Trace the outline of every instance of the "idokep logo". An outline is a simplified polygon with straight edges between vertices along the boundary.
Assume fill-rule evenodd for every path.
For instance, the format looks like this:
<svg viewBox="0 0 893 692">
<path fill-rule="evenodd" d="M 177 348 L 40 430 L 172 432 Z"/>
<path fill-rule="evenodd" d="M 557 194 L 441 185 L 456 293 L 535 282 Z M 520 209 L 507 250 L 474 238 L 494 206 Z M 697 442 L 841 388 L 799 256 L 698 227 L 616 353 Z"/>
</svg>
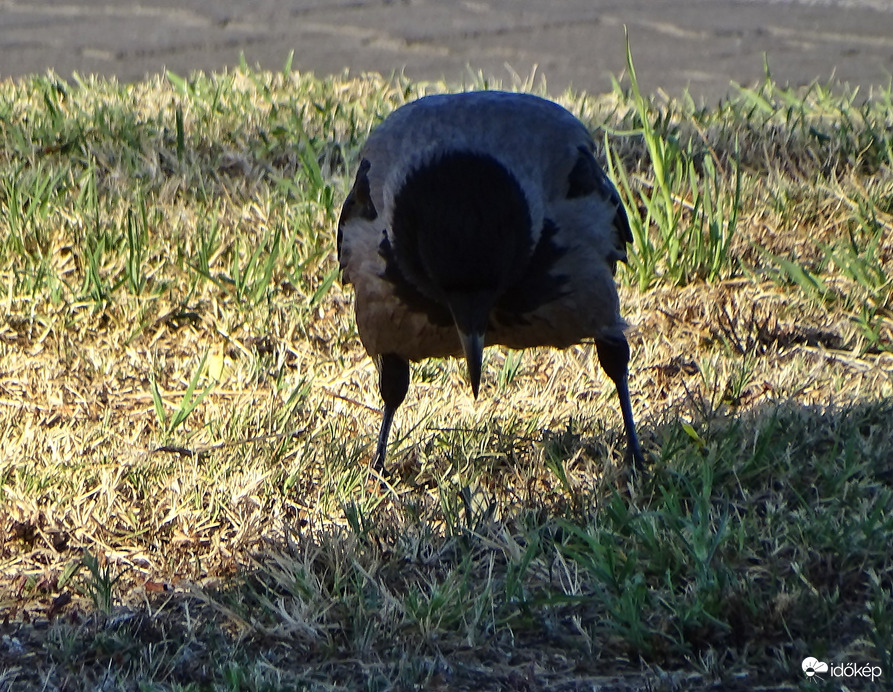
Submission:
<svg viewBox="0 0 893 692">
<path fill-rule="evenodd" d="M 807 677 L 821 679 L 826 675 L 837 678 L 865 678 L 874 681 L 882 676 L 882 668 L 877 665 L 848 663 L 844 664 L 828 663 L 813 657 L 807 657 L 802 662 L 801 666 L 804 673 Z"/>
<path fill-rule="evenodd" d="M 804 672 L 808 677 L 813 677 L 818 674 L 827 673 L 829 669 L 829 665 L 825 662 L 820 661 L 813 657 L 808 657 L 803 660 L 801 665 Z"/>
</svg>

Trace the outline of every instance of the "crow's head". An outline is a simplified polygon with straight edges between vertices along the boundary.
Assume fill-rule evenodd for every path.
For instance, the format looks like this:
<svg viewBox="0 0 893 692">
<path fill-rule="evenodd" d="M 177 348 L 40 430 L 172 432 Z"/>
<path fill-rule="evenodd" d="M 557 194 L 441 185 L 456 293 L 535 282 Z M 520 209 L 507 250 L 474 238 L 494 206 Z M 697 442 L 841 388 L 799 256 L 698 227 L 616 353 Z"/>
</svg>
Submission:
<svg viewBox="0 0 893 692">
<path fill-rule="evenodd" d="M 391 220 L 390 239 L 394 258 L 402 275 L 421 293 L 450 310 L 466 357 L 473 390 L 477 396 L 485 334 L 491 310 L 509 288 L 523 275 L 534 246 L 529 205 L 520 183 L 504 165 L 491 156 L 470 151 L 454 151 L 435 155 L 409 172 L 394 198 Z"/>
</svg>

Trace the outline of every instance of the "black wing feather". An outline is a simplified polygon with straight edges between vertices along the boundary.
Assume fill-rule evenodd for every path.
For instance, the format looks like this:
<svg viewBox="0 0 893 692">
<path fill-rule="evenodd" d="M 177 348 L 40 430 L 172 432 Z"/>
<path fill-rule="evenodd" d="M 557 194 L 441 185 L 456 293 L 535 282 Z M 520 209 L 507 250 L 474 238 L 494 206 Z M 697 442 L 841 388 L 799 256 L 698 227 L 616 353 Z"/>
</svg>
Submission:
<svg viewBox="0 0 893 692">
<path fill-rule="evenodd" d="M 358 170 L 353 187 L 344 202 L 339 219 L 337 235 L 337 253 L 340 264 L 342 260 L 343 226 L 352 218 L 361 218 L 371 221 L 376 219 L 378 215 L 377 211 L 372 201 L 368 174 L 371 164 L 367 159 L 363 159 Z M 345 268 L 341 263 L 341 269 Z"/>
<path fill-rule="evenodd" d="M 567 198 L 572 199 L 597 193 L 603 198 L 611 202 L 616 207 L 616 215 L 614 221 L 614 225 L 620 237 L 624 243 L 633 243 L 633 238 L 627 214 L 616 188 L 596 161 L 594 155 L 587 147 L 579 146 L 577 160 L 569 175 Z"/>
</svg>

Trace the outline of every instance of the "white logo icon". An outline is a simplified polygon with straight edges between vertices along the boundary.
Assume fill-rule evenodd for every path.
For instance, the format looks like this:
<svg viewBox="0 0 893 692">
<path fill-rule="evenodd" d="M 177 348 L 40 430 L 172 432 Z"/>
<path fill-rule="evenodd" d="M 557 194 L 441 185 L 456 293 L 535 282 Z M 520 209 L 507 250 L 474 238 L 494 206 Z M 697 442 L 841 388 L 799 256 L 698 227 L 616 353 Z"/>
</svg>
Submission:
<svg viewBox="0 0 893 692">
<path fill-rule="evenodd" d="M 829 665 L 825 662 L 820 661 L 814 657 L 807 657 L 802 662 L 802 668 L 804 672 L 808 677 L 812 677 L 820 673 L 827 673 L 829 669 Z"/>
</svg>

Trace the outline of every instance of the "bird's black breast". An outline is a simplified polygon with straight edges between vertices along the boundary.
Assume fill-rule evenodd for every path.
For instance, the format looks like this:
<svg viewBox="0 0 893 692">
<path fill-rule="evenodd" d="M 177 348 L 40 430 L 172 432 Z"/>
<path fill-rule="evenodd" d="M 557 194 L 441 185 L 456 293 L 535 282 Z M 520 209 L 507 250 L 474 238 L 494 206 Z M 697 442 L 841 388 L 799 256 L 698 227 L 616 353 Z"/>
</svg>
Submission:
<svg viewBox="0 0 893 692">
<path fill-rule="evenodd" d="M 381 277 L 392 285 L 395 298 L 408 310 L 415 313 L 425 315 L 431 324 L 440 327 L 450 327 L 453 323 L 453 318 L 447 306 L 425 295 L 406 279 L 399 267 L 386 230 L 382 235 L 382 239 L 379 245 L 379 254 L 385 261 L 385 270 Z"/>
<path fill-rule="evenodd" d="M 494 316 L 502 325 L 511 326 L 527 323 L 529 315 L 544 305 L 556 301 L 568 292 L 568 277 L 557 271 L 557 263 L 568 251 L 557 243 L 558 226 L 551 220 L 546 219 L 537 245 L 522 276 L 509 290 L 504 293 L 494 308 Z"/>
<path fill-rule="evenodd" d="M 555 241 L 559 229 L 554 222 L 546 219 L 539 241 L 520 278 L 499 297 L 493 309 L 493 318 L 502 326 L 510 327 L 529 323 L 529 316 L 539 308 L 564 296 L 568 291 L 568 277 L 557 271 L 556 264 L 568 252 Z M 394 294 L 409 311 L 426 315 L 431 324 L 445 328 L 453 326 L 453 317 L 445 305 L 424 295 L 409 282 L 402 273 L 394 255 L 387 233 L 383 233 L 378 253 L 385 259 L 386 269 L 382 277 L 394 286 Z"/>
</svg>

